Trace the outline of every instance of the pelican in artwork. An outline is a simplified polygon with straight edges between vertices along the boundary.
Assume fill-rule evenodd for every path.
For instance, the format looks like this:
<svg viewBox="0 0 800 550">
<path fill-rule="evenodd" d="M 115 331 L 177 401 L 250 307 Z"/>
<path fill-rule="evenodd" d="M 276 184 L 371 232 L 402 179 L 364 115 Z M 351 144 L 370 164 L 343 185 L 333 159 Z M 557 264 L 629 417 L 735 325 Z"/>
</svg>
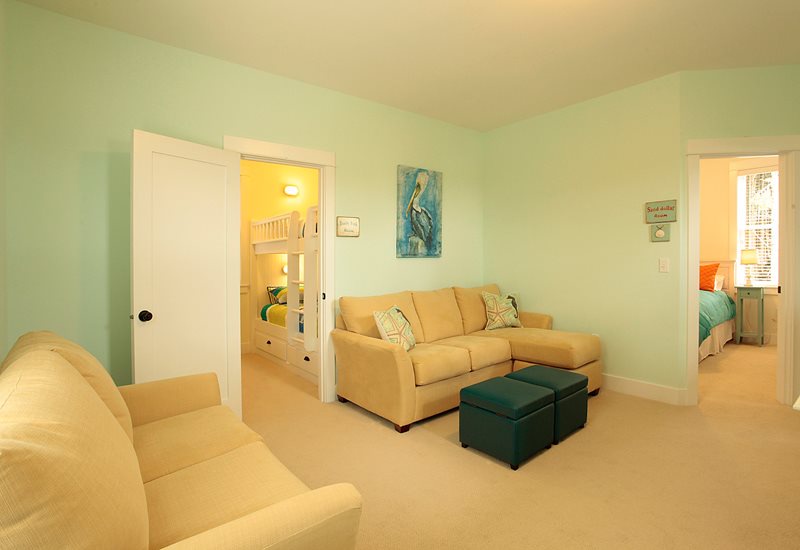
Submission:
<svg viewBox="0 0 800 550">
<path fill-rule="evenodd" d="M 416 178 L 416 185 L 406 210 L 406 218 L 410 217 L 413 235 L 409 236 L 409 245 L 410 249 L 417 249 L 416 252 L 424 253 L 431 244 L 433 222 L 430 212 L 419 204 L 421 195 L 425 190 L 428 184 L 429 176 L 428 172 L 424 170 L 418 170 Z M 418 243 L 413 242 L 414 238 L 419 239 Z"/>
</svg>

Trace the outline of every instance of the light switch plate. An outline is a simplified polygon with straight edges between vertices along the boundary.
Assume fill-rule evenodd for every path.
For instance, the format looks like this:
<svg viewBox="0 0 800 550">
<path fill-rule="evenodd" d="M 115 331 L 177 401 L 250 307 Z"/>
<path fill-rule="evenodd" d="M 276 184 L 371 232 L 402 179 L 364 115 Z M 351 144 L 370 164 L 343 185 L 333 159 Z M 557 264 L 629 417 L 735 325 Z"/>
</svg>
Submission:
<svg viewBox="0 0 800 550">
<path fill-rule="evenodd" d="M 664 273 L 665 273 L 669 272 L 670 262 L 669 263 L 669 258 L 659 258 L 659 272 Z"/>
</svg>

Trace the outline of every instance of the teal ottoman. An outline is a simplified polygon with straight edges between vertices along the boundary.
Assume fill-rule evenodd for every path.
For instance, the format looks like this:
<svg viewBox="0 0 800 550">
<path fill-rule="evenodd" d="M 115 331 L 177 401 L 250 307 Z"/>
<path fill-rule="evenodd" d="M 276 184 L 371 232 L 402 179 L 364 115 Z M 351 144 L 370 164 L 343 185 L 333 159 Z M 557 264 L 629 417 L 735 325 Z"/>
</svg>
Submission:
<svg viewBox="0 0 800 550">
<path fill-rule="evenodd" d="M 460 393 L 459 420 L 459 431 L 462 447 L 473 447 L 509 464 L 515 471 L 521 462 L 543 449 L 550 447 L 553 440 L 554 414 L 554 394 L 552 390 L 503 377 L 491 379 L 463 388 Z"/>
<path fill-rule="evenodd" d="M 537 365 L 533 365 L 506 375 L 507 378 L 551 389 L 555 395 L 555 418 L 553 443 L 557 444 L 574 431 L 584 426 L 587 420 L 588 380 L 586 376 L 563 369 Z"/>
</svg>

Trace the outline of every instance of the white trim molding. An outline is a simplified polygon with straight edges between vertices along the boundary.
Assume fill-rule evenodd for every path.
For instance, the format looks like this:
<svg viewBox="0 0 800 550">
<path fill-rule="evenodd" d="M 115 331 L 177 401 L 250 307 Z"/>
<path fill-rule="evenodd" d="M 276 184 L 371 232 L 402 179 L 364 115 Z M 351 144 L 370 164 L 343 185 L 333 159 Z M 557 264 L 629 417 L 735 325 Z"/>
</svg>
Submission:
<svg viewBox="0 0 800 550">
<path fill-rule="evenodd" d="M 688 388 L 678 388 L 656 384 L 639 380 L 603 373 L 603 390 L 608 390 L 633 396 L 665 403 L 672 405 L 689 405 L 696 404 L 696 394 L 693 403 L 690 399 Z"/>
<path fill-rule="evenodd" d="M 322 166 L 335 166 L 335 157 L 334 153 L 269 142 L 247 138 L 235 137 L 225 135 L 223 148 L 237 152 L 246 157 L 266 158 Z"/>
<path fill-rule="evenodd" d="M 687 155 L 701 155 L 705 158 L 756 155 L 774 155 L 785 151 L 800 150 L 800 135 L 787 135 L 785 136 L 768 136 L 716 139 L 690 139 L 687 143 Z"/>
<path fill-rule="evenodd" d="M 796 393 L 797 374 L 796 370 L 800 367 L 800 360 L 797 355 L 800 349 L 796 344 L 798 336 L 796 318 L 798 314 L 798 289 L 795 283 L 798 274 L 796 249 L 798 232 L 796 210 L 796 200 L 800 179 L 800 151 L 780 153 L 779 162 L 779 171 L 781 179 L 779 184 L 780 206 L 779 221 L 780 225 L 779 234 L 779 282 L 781 286 L 781 292 L 779 296 L 777 337 L 778 347 L 778 366 L 776 374 L 776 387 L 778 402 L 791 405 L 800 392 Z"/>
</svg>

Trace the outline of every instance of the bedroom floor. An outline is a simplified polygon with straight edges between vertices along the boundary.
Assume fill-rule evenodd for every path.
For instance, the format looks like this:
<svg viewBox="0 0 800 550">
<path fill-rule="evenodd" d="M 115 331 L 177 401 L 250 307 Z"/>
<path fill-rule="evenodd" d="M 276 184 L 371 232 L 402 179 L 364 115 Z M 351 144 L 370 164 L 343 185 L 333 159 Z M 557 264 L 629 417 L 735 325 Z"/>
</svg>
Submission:
<svg viewBox="0 0 800 550">
<path fill-rule="evenodd" d="M 725 345 L 722 353 L 708 357 L 699 364 L 698 391 L 700 404 L 713 401 L 742 401 L 752 403 L 775 404 L 776 398 L 777 346 L 762 346 L 731 343 Z"/>
<path fill-rule="evenodd" d="M 353 482 L 364 498 L 357 549 L 427 549 L 632 548 L 716 548 L 735 549 L 796 547 L 800 534 L 796 513 L 800 506 L 800 478 L 796 475 L 800 446 L 800 414 L 774 401 L 774 368 L 769 371 L 771 349 L 731 345 L 719 356 L 700 365 L 701 403 L 695 407 L 673 406 L 604 390 L 590 401 L 587 427 L 521 465 L 517 471 L 472 449 L 462 449 L 458 441 L 458 412 L 448 412 L 414 425 L 407 434 L 396 434 L 391 424 L 349 403 L 319 403 L 315 386 L 259 356 L 243 356 L 244 421 L 263 436 L 275 455 L 311 488 L 343 481 Z"/>
</svg>

